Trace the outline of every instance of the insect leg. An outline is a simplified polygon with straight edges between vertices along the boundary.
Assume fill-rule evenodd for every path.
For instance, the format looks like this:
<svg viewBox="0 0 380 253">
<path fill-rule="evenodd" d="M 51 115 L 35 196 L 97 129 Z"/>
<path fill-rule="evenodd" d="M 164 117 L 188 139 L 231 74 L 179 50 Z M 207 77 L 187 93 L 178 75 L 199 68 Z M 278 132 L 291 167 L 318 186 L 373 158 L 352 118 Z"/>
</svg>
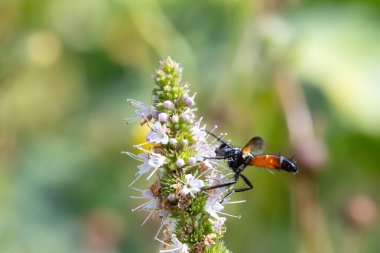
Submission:
<svg viewBox="0 0 380 253">
<path fill-rule="evenodd" d="M 237 183 L 239 178 L 240 172 L 236 172 L 234 176 L 234 181 L 233 181 L 226 183 L 216 185 L 209 187 L 201 189 L 203 190 L 207 190 L 219 188 L 226 187 Z"/>
<path fill-rule="evenodd" d="M 236 189 L 235 188 L 234 192 L 241 192 L 246 191 L 252 189 L 253 189 L 253 185 L 252 184 L 248 179 L 247 177 L 242 174 L 238 175 L 241 177 L 248 186 L 248 187 Z"/>
<path fill-rule="evenodd" d="M 237 173 L 244 181 L 248 186 L 249 187 L 235 189 L 228 192 L 223 198 L 220 202 L 221 203 L 223 203 L 224 199 L 228 197 L 230 195 L 236 192 L 241 192 L 246 191 L 252 189 L 253 189 L 253 185 L 252 184 L 248 179 L 247 177 L 242 174 L 238 173 L 240 174 Z"/>
<path fill-rule="evenodd" d="M 207 190 L 219 188 L 226 187 L 237 183 L 239 181 L 237 180 L 235 181 L 234 181 L 226 183 L 216 185 L 209 187 L 204 188 L 201 190 Z"/>
<path fill-rule="evenodd" d="M 229 154 L 231 155 L 222 156 L 224 157 L 219 156 L 213 157 L 202 157 L 205 159 L 221 159 L 219 160 L 230 158 L 236 155 L 237 154 Z"/>
</svg>

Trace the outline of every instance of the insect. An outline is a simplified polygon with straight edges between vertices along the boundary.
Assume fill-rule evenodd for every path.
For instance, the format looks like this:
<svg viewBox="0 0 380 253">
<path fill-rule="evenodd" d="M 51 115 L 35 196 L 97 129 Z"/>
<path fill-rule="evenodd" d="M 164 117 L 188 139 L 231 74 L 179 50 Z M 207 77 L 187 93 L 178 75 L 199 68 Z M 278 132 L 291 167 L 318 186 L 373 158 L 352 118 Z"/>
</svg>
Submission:
<svg viewBox="0 0 380 253">
<path fill-rule="evenodd" d="M 243 171 L 248 165 L 261 167 L 278 170 L 283 170 L 292 173 L 296 173 L 298 170 L 296 164 L 290 159 L 280 155 L 263 155 L 263 153 L 265 146 L 264 140 L 260 137 L 253 137 L 243 148 L 234 146 L 230 142 L 226 142 L 211 132 L 205 131 L 209 134 L 217 139 L 221 144 L 215 151 L 216 155 L 215 157 L 205 157 L 205 159 L 220 159 L 227 160 L 229 168 L 233 170 L 234 174 L 234 180 L 230 182 L 215 185 L 202 189 L 207 190 L 230 186 L 235 184 L 239 181 L 239 177 L 243 179 L 247 186 L 247 187 L 235 189 L 227 193 L 224 197 L 222 201 L 228 196 L 233 193 L 246 191 L 252 189 L 253 185 L 246 176 L 242 174 Z"/>
</svg>

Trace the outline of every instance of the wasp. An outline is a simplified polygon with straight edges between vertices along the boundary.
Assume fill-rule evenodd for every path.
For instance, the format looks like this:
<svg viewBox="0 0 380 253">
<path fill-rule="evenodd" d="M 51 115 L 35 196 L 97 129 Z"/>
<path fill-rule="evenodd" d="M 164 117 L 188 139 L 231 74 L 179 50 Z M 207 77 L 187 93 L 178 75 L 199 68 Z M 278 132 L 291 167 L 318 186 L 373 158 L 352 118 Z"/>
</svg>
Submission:
<svg viewBox="0 0 380 253">
<path fill-rule="evenodd" d="M 293 160 L 280 155 L 264 155 L 265 144 L 264 139 L 258 136 L 254 137 L 243 147 L 239 147 L 233 146 L 230 142 L 226 142 L 211 132 L 207 131 L 206 132 L 218 140 L 222 144 L 215 150 L 216 156 L 214 157 L 205 157 L 205 159 L 215 159 L 226 160 L 230 169 L 234 172 L 234 180 L 230 182 L 215 185 L 202 189 L 207 190 L 235 185 L 241 177 L 247 186 L 229 191 L 224 197 L 222 201 L 231 194 L 237 192 L 241 192 L 253 189 L 253 185 L 246 176 L 242 174 L 243 170 L 248 166 L 254 166 L 268 168 L 268 169 L 283 170 L 292 173 L 296 173 L 298 170 L 297 166 Z"/>
</svg>

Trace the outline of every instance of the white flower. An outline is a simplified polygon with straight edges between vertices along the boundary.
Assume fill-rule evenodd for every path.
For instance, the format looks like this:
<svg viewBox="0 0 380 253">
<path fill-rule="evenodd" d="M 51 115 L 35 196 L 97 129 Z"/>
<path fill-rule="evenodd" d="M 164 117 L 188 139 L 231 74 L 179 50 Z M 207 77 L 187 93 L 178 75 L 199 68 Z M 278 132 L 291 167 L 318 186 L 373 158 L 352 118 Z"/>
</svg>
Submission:
<svg viewBox="0 0 380 253">
<path fill-rule="evenodd" d="M 157 205 L 158 205 L 159 201 L 153 194 L 150 189 L 145 189 L 147 190 L 137 190 L 141 192 L 141 196 L 131 196 L 131 198 L 138 199 L 148 199 L 148 201 L 141 205 L 131 210 L 133 212 L 140 209 L 147 210 L 152 210 L 156 209 Z"/>
<path fill-rule="evenodd" d="M 175 146 L 178 142 L 175 138 L 171 138 L 170 140 L 170 144 L 174 145 Z"/>
<path fill-rule="evenodd" d="M 149 115 L 153 115 L 151 116 L 156 117 L 157 112 L 154 107 L 148 105 L 142 102 L 132 99 L 127 99 L 128 102 L 133 106 L 137 108 L 135 111 L 135 117 L 128 118 L 124 119 L 128 122 L 132 122 L 135 121 L 139 119 L 146 119 Z"/>
<path fill-rule="evenodd" d="M 194 157 L 189 157 L 188 159 L 188 163 L 190 166 L 194 166 L 196 163 L 196 158 Z"/>
<path fill-rule="evenodd" d="M 218 214 L 216 214 L 224 209 L 224 207 L 223 205 L 219 203 L 219 196 L 217 195 L 212 195 L 207 198 L 206 203 L 204 208 L 206 212 L 208 212 L 211 216 L 215 218 L 219 218 Z"/>
<path fill-rule="evenodd" d="M 168 252 L 188 253 L 189 253 L 189 248 L 187 244 L 184 244 L 179 241 L 177 237 L 173 234 L 171 240 L 173 244 L 170 246 L 174 247 L 173 249 L 165 250 L 160 250 L 161 253 Z"/>
<path fill-rule="evenodd" d="M 193 106 L 195 104 L 194 99 L 196 95 L 196 93 L 194 93 L 194 94 L 191 98 L 188 93 L 189 93 L 189 90 L 187 90 L 185 94 L 184 93 L 182 100 L 183 98 L 183 102 L 189 106 Z"/>
<path fill-rule="evenodd" d="M 185 177 L 186 181 L 181 191 L 180 192 L 185 195 L 189 194 L 190 192 L 191 197 L 194 197 L 194 193 L 200 192 L 202 187 L 204 186 L 204 182 L 202 180 L 196 179 L 195 179 L 193 175 L 189 174 L 188 173 Z"/>
<path fill-rule="evenodd" d="M 230 174 L 226 174 L 222 172 L 215 167 L 209 167 L 211 164 L 208 163 L 208 161 L 203 162 L 203 164 L 212 170 L 209 174 L 208 179 L 205 180 L 206 185 L 210 187 L 211 186 L 213 186 L 223 184 L 231 181 L 228 176 Z M 228 190 L 224 187 L 220 187 L 218 188 L 214 188 L 212 194 L 212 196 L 217 197 L 221 197 L 228 193 Z M 234 173 L 229 173 L 232 174 Z"/>
<path fill-rule="evenodd" d="M 159 113 L 158 116 L 158 120 L 161 122 L 167 122 L 168 118 L 169 117 L 167 113 Z"/>
<path fill-rule="evenodd" d="M 226 218 L 224 217 L 217 217 L 215 220 L 211 219 L 208 220 L 210 221 L 212 225 L 212 229 L 213 231 L 218 233 L 219 234 L 223 233 L 222 232 L 222 229 L 223 225 L 226 220 Z"/>
<path fill-rule="evenodd" d="M 176 162 L 176 165 L 180 168 L 184 166 L 185 164 L 184 160 L 182 158 L 178 158 Z"/>
<path fill-rule="evenodd" d="M 187 244 L 184 244 L 179 241 L 173 234 L 172 236 L 172 241 L 174 245 L 174 246 L 178 248 L 177 250 L 179 250 L 179 253 L 188 253 L 189 251 Z"/>
<path fill-rule="evenodd" d="M 149 201 L 131 210 L 133 212 L 140 209 L 150 211 L 150 212 L 146 218 L 141 225 L 144 225 L 149 218 L 153 215 L 154 212 L 158 210 L 157 208 L 159 203 L 159 199 L 156 198 L 153 194 L 150 189 L 146 189 L 148 190 L 139 191 L 143 192 L 141 197 L 137 197 L 131 196 L 133 198 L 138 198 L 149 199 Z"/>
<path fill-rule="evenodd" d="M 196 148 L 196 152 L 197 152 L 195 156 L 196 160 L 201 161 L 205 160 L 205 157 L 214 157 L 216 156 L 215 152 L 216 146 L 212 146 L 206 143 L 201 143 L 203 144 L 198 144 Z"/>
<path fill-rule="evenodd" d="M 140 154 L 137 157 L 141 159 L 144 163 L 138 166 L 139 170 L 136 174 L 137 175 L 141 175 L 147 173 L 152 167 L 149 163 L 149 155 L 144 153 Z"/>
<path fill-rule="evenodd" d="M 171 193 L 170 193 L 167 198 L 169 201 L 173 201 L 177 199 L 176 198 L 175 194 Z"/>
<path fill-rule="evenodd" d="M 189 114 L 185 113 L 181 115 L 183 116 L 182 117 L 183 121 L 188 122 L 192 119 L 191 118 Z"/>
<path fill-rule="evenodd" d="M 195 104 L 194 99 L 195 98 L 187 96 L 183 98 L 185 99 L 184 100 L 185 104 L 187 104 L 189 106 L 193 106 Z"/>
<path fill-rule="evenodd" d="M 193 122 L 195 117 L 194 112 L 197 109 L 193 109 L 187 108 L 181 115 L 182 120 L 186 122 Z"/>
<path fill-rule="evenodd" d="M 151 200 L 145 205 L 144 205 L 143 209 L 148 210 L 152 210 L 156 208 L 159 202 L 159 201 L 153 194 L 150 189 L 147 189 L 142 192 L 143 197 Z"/>
<path fill-rule="evenodd" d="M 206 125 L 203 125 L 201 128 L 200 126 L 202 118 L 200 118 L 194 125 L 191 129 L 192 134 L 198 142 L 202 142 L 206 138 L 207 134 L 205 130 Z"/>
<path fill-rule="evenodd" d="M 157 170 L 159 168 L 166 162 L 166 157 L 160 155 L 152 152 L 148 153 L 150 154 L 143 153 L 136 155 L 130 152 L 122 152 L 122 154 L 126 154 L 135 159 L 144 163 L 138 166 L 139 170 L 136 174 L 136 176 L 137 176 L 129 186 L 130 187 L 144 174 L 148 172 L 153 168 L 153 172 L 148 176 L 147 180 L 151 179 L 150 178 Z"/>
<path fill-rule="evenodd" d="M 153 153 L 147 154 L 139 154 L 138 157 L 142 159 L 143 159 L 144 163 L 138 166 L 139 170 L 137 174 L 139 174 L 141 175 L 146 173 L 152 169 L 153 168 L 154 170 L 151 175 L 146 179 L 148 179 L 152 176 L 154 172 L 166 162 L 166 157 L 160 155 L 152 152 Z"/>
<path fill-rule="evenodd" d="M 169 140 L 169 138 L 167 134 L 166 135 L 166 130 L 167 130 L 165 125 L 161 125 L 161 123 L 159 122 L 155 122 L 155 123 L 151 130 L 147 135 L 146 138 L 148 142 L 151 142 L 157 144 L 161 143 L 162 144 L 167 144 Z"/>
<path fill-rule="evenodd" d="M 162 225 L 164 226 L 166 230 L 170 232 L 174 232 L 176 227 L 177 220 L 168 216 L 164 216 L 166 217 L 163 217 L 161 221 L 162 221 Z"/>
<path fill-rule="evenodd" d="M 173 123 L 178 123 L 179 121 L 179 117 L 177 115 L 173 115 L 171 118 Z"/>
<path fill-rule="evenodd" d="M 170 109 L 173 108 L 174 105 L 172 101 L 168 100 L 165 100 L 163 104 L 166 109 Z"/>
</svg>

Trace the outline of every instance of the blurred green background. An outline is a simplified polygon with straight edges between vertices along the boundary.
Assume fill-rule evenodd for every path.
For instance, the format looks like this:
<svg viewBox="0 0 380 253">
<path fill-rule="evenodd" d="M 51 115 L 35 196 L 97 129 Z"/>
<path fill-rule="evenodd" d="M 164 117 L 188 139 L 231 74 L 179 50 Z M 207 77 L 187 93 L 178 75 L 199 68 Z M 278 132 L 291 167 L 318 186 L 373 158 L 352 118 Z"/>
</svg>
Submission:
<svg viewBox="0 0 380 253">
<path fill-rule="evenodd" d="M 133 98 L 149 103 L 153 83 L 151 75 L 158 66 L 158 60 L 170 55 L 184 67 L 184 80 L 190 82 L 192 91 L 197 92 L 198 116 L 203 116 L 210 129 L 215 123 L 237 145 L 242 145 L 254 135 L 265 137 L 268 153 L 280 153 L 289 157 L 295 154 L 301 171 L 295 176 L 284 173 L 270 174 L 260 168 L 247 168 L 245 174 L 254 184 L 255 190 L 233 196 L 235 200 L 246 199 L 248 203 L 226 207 L 226 212 L 242 216 L 241 220 L 229 218 L 227 222 L 226 245 L 234 252 L 380 252 L 380 227 L 377 216 L 380 199 L 380 3 L 375 0 L 356 1 L 334 0 L 307 1 L 295 0 L 240 1 L 236 0 L 177 1 L 173 0 L 65 0 L 0 0 L 0 252 L 10 253 L 125 252 L 158 252 L 159 243 L 152 240 L 159 225 L 156 220 L 140 226 L 146 214 L 130 211 L 141 202 L 128 197 L 137 193 L 127 187 L 137 170 L 135 160 L 120 155 L 120 150 L 133 151 L 131 145 L 143 142 L 145 130 L 137 124 L 126 125 L 121 119 L 133 115 L 134 109 L 126 103 L 126 98 Z M 141 189 L 149 185 L 143 178 L 135 185 Z"/>
</svg>

